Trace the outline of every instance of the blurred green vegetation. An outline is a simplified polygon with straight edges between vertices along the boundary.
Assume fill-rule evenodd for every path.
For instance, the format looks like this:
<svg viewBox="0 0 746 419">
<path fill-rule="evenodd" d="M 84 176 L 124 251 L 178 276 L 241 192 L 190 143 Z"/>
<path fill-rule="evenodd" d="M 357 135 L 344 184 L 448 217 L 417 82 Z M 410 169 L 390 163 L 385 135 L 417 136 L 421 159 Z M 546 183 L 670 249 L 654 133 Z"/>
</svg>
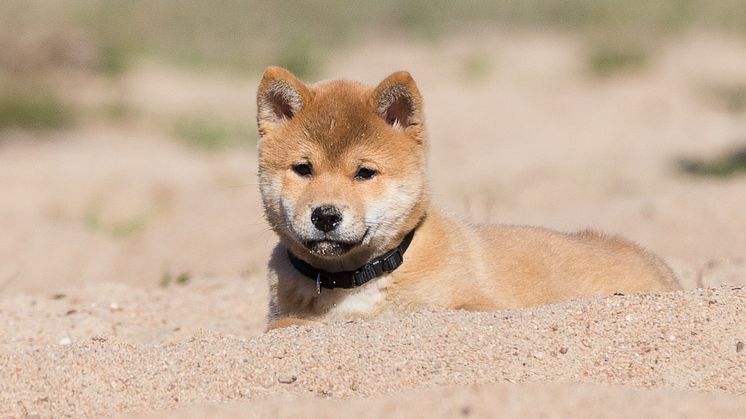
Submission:
<svg viewBox="0 0 746 419">
<path fill-rule="evenodd" d="M 182 285 L 187 285 L 190 281 L 192 279 L 192 275 L 187 272 L 178 273 L 180 274 L 174 276 L 170 271 L 166 271 L 162 274 L 160 282 L 160 286 L 165 288 L 173 284 Z"/>
<path fill-rule="evenodd" d="M 541 29 L 571 32 L 587 41 L 587 66 L 592 74 L 604 77 L 646 65 L 658 40 L 694 28 L 746 35 L 746 6 L 743 0 L 504 0 L 470 0 L 455 2 L 448 0 L 381 1 L 341 0 L 295 1 L 217 0 L 208 3 L 189 0 L 3 0 L 0 4 L 0 128 L 57 129 L 70 126 L 87 114 L 56 89 L 55 77 L 67 70 L 94 72 L 116 83 L 140 59 L 154 60 L 198 70 L 206 68 L 256 74 L 269 64 L 282 65 L 308 81 L 322 75 L 329 52 L 350 47 L 361 39 L 407 39 L 431 42 L 447 35 L 471 31 L 476 28 Z M 257 141 L 254 127 L 207 118 L 167 119 L 163 128 L 191 145 L 208 151 Z M 494 63 L 477 53 L 466 57 L 461 70 L 464 81 L 472 82 L 484 79 L 494 70 Z M 726 86 L 712 93 L 731 113 L 746 110 L 746 87 Z M 106 105 L 102 112 L 112 121 L 129 118 L 137 112 L 124 100 Z"/>
<path fill-rule="evenodd" d="M 128 56 L 129 52 L 127 48 L 121 45 L 108 43 L 100 46 L 98 49 L 96 56 L 96 69 L 106 74 L 114 75 L 118 75 L 125 72 L 129 65 Z"/>
<path fill-rule="evenodd" d="M 74 123 L 75 115 L 74 108 L 63 102 L 60 98 L 48 91 L 22 93 L 17 91 L 5 92 L 0 92 L 0 129 L 13 128 L 35 130 L 46 130 L 68 128 Z"/>
<path fill-rule="evenodd" d="M 187 144 L 196 148 L 208 151 L 213 151 L 236 145 L 251 145 L 255 144 L 257 137 L 256 130 L 251 126 L 239 126 L 234 124 L 230 124 L 218 119 L 212 118 L 180 118 L 175 121 L 174 128 L 174 133 L 176 137 L 182 140 Z"/>
<path fill-rule="evenodd" d="M 622 45 L 597 45 L 591 48 L 588 57 L 590 70 L 595 76 L 606 77 L 621 72 L 642 68 L 648 61 L 648 53 L 641 47 L 630 44 Z"/>
<path fill-rule="evenodd" d="M 126 219 L 112 222 L 106 222 L 102 219 L 101 208 L 96 205 L 91 205 L 86 211 L 84 218 L 84 224 L 92 231 L 100 232 L 115 238 L 124 238 L 144 230 L 148 222 L 150 217 L 144 214 L 135 215 Z"/>
<path fill-rule="evenodd" d="M 67 0 L 63 2 L 55 0 L 4 0 L 0 5 L 0 25 L 5 35 L 44 30 L 81 32 L 93 42 L 95 51 L 94 67 L 104 72 L 120 73 L 138 56 L 154 57 L 189 66 L 217 66 L 255 72 L 269 64 L 284 65 L 302 77 L 310 78 L 321 71 L 326 52 L 366 36 L 390 37 L 397 34 L 428 39 L 478 26 L 539 27 L 580 32 L 593 39 L 598 36 L 613 37 L 634 34 L 641 39 L 655 38 L 696 26 L 731 32 L 746 33 L 746 8 L 742 0 L 626 0 L 510 0 L 506 1 L 474 0 L 455 2 L 447 0 L 381 1 L 344 1 L 340 0 L 294 1 L 220 0 L 201 2 L 186 0 Z M 619 54 L 617 50 L 612 54 L 596 54 L 596 66 L 606 69 L 621 63 L 639 60 L 639 55 Z"/>
<path fill-rule="evenodd" d="M 709 86 L 707 89 L 707 96 L 720 107 L 729 112 L 734 114 L 738 114 L 746 112 L 746 82 L 733 82 L 731 83 L 723 83 Z"/>
<path fill-rule="evenodd" d="M 490 59 L 488 54 L 482 53 L 475 53 L 468 56 L 464 61 L 462 68 L 462 76 L 465 81 L 472 82 L 480 81 L 485 79 L 493 72 L 493 64 Z"/>
<path fill-rule="evenodd" d="M 727 178 L 742 173 L 746 173 L 746 145 L 729 151 L 716 158 L 710 160 L 698 159 L 685 159 L 679 160 L 678 165 L 679 169 L 684 173 L 691 175 L 707 177 Z"/>
</svg>

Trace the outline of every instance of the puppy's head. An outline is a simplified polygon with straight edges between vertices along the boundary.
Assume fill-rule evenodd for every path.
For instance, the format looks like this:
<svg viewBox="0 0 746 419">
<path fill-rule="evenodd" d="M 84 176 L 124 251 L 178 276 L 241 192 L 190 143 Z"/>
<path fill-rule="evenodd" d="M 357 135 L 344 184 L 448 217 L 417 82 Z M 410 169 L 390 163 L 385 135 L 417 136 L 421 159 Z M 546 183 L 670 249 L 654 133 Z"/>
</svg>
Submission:
<svg viewBox="0 0 746 419">
<path fill-rule="evenodd" d="M 426 205 L 424 128 L 421 97 L 414 81 L 407 72 L 398 72 L 391 75 L 374 88 L 353 82 L 337 80 L 307 86 L 283 68 L 271 67 L 265 71 L 257 92 L 259 141 L 259 180 L 266 216 L 271 226 L 292 251 L 309 259 L 325 261 L 366 258 L 389 250 L 422 219 Z"/>
</svg>

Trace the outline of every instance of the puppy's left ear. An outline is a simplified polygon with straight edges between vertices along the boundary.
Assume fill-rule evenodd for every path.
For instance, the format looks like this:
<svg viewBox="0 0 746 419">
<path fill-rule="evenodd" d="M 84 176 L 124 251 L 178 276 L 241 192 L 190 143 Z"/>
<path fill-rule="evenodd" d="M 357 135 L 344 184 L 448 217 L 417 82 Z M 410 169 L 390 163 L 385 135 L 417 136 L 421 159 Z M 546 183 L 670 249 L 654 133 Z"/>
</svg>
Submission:
<svg viewBox="0 0 746 419">
<path fill-rule="evenodd" d="M 379 84 L 375 89 L 372 96 L 373 105 L 380 116 L 390 125 L 395 128 L 406 130 L 413 128 L 419 129 L 423 125 L 422 106 L 422 101 L 420 93 L 412 76 L 407 71 L 400 71 L 390 75 Z"/>
<path fill-rule="evenodd" d="M 257 121 L 260 132 L 263 135 L 267 128 L 283 125 L 290 120 L 307 105 L 311 98 L 311 93 L 305 85 L 288 71 L 280 67 L 268 67 L 265 71 L 257 91 Z"/>
</svg>

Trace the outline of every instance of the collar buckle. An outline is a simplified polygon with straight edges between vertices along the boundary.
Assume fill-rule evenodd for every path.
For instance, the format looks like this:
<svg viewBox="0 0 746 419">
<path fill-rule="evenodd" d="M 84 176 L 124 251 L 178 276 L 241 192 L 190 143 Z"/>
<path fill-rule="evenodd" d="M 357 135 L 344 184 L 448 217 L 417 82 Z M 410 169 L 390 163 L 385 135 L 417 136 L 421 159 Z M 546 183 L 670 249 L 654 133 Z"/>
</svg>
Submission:
<svg viewBox="0 0 746 419">
<path fill-rule="evenodd" d="M 382 259 L 383 268 L 387 272 L 391 272 L 398 268 L 403 262 L 403 254 L 400 246 L 396 248 Z"/>
</svg>

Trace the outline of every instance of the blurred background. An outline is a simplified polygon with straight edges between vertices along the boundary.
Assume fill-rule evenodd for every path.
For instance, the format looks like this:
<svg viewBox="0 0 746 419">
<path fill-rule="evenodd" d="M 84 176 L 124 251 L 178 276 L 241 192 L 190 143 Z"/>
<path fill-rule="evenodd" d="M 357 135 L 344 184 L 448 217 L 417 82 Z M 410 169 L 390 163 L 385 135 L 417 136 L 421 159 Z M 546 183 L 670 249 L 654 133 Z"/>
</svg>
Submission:
<svg viewBox="0 0 746 419">
<path fill-rule="evenodd" d="M 687 287 L 746 282 L 746 4 L 740 0 L 636 0 L 376 1 L 211 1 L 3 0 L 0 4 L 0 292 L 49 293 L 61 288 L 112 281 L 140 287 L 177 287 L 218 278 L 243 281 L 263 299 L 265 263 L 276 238 L 264 223 L 256 182 L 255 88 L 265 65 L 283 65 L 308 82 L 331 78 L 348 78 L 374 84 L 395 70 L 410 70 L 424 95 L 431 150 L 430 169 L 435 202 L 448 211 L 476 221 L 538 224 L 567 231 L 589 227 L 625 235 L 666 258 Z"/>
</svg>

